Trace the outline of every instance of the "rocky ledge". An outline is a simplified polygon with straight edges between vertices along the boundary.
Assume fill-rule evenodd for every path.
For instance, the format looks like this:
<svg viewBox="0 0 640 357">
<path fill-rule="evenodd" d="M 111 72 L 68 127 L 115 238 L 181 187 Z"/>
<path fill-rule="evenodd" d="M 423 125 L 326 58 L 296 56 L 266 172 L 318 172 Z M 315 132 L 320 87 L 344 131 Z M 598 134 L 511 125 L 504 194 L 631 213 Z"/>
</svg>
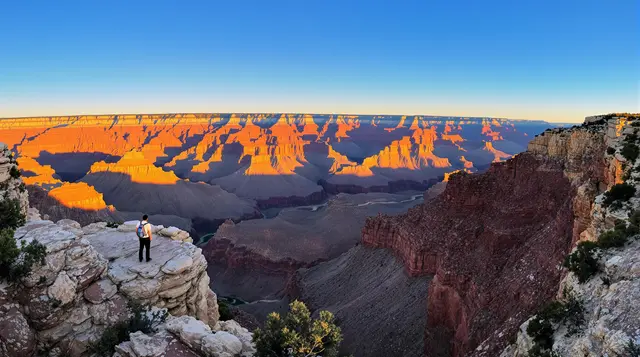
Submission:
<svg viewBox="0 0 640 357">
<path fill-rule="evenodd" d="M 167 356 L 214 355 L 212 351 L 227 351 L 215 356 L 237 356 L 250 350 L 250 333 L 229 322 L 220 323 L 216 295 L 209 289 L 209 277 L 206 272 L 206 261 L 200 249 L 191 244 L 189 234 L 174 227 L 154 226 L 155 235 L 151 245 L 152 261 L 145 263 L 138 262 L 138 244 L 133 221 L 115 228 L 109 228 L 106 223 L 96 223 L 81 227 L 76 221 L 62 220 L 56 223 L 40 219 L 36 213 L 30 212 L 31 221 L 16 230 L 15 237 L 19 243 L 37 240 L 47 248 L 46 263 L 41 266 L 36 264 L 31 274 L 17 285 L 3 286 L 0 292 L 0 351 L 6 357 L 33 356 L 36 350 L 47 350 L 54 354 L 64 352 L 71 357 L 85 356 L 88 343 L 100 337 L 105 328 L 128 316 L 128 302 L 132 301 L 168 310 L 171 315 L 166 323 L 167 327 L 156 335 L 144 337 L 139 333 L 131 335 L 131 340 L 122 346 L 134 345 L 131 349 L 121 348 L 121 356 L 139 357 L 148 356 L 136 343 L 146 344 L 163 336 L 167 338 L 167 345 L 179 349 L 183 348 L 191 354 L 166 354 Z M 193 325 L 201 326 L 209 335 L 207 342 L 195 347 L 187 338 Z M 170 344 L 169 333 L 175 337 L 175 343 Z"/>
</svg>

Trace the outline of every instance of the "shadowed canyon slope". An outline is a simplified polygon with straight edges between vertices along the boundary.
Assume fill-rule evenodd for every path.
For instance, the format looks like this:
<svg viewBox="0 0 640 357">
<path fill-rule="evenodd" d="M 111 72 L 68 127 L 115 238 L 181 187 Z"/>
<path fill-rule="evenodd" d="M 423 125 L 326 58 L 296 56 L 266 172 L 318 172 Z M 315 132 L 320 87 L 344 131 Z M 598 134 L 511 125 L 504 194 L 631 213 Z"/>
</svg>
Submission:
<svg viewBox="0 0 640 357">
<path fill-rule="evenodd" d="M 251 205 L 261 208 L 319 203 L 330 193 L 392 192 L 410 189 L 424 189 L 447 174 L 458 170 L 473 171 L 487 167 L 489 163 L 502 160 L 523 150 L 530 136 L 551 126 L 544 122 L 478 118 L 285 114 L 165 114 L 161 115 L 118 115 L 18 118 L 0 119 L 0 136 L 18 156 L 28 184 L 37 184 L 47 190 L 81 180 L 87 184 L 66 187 L 55 195 L 63 205 L 90 210 L 102 209 L 109 206 L 126 211 L 147 211 L 152 205 L 157 213 L 212 219 L 220 217 L 237 219 L 253 215 Z M 195 205 L 156 205 L 129 197 L 133 191 L 143 192 L 146 197 L 167 196 L 194 198 Z M 200 196 L 207 194 L 220 198 L 230 212 L 219 215 L 220 208 Z M 219 213 L 203 214 L 202 209 L 207 206 Z"/>
<path fill-rule="evenodd" d="M 416 206 L 403 215 L 371 218 L 365 223 L 362 240 L 366 246 L 390 248 L 401 260 L 410 276 L 433 276 L 426 297 L 427 321 L 424 342 L 426 356 L 465 356 L 470 355 L 497 356 L 506 345 L 509 336 L 513 336 L 520 325 L 545 302 L 555 296 L 563 271 L 558 267 L 575 242 L 587 233 L 591 218 L 591 209 L 596 196 L 620 180 L 619 161 L 605 152 L 608 144 L 621 134 L 617 122 L 592 122 L 572 129 L 548 131 L 535 138 L 527 151 L 505 162 L 495 163 L 483 174 L 471 175 L 460 173 L 451 176 L 443 193 L 426 204 Z M 475 350 L 481 343 L 483 348 Z"/>
</svg>

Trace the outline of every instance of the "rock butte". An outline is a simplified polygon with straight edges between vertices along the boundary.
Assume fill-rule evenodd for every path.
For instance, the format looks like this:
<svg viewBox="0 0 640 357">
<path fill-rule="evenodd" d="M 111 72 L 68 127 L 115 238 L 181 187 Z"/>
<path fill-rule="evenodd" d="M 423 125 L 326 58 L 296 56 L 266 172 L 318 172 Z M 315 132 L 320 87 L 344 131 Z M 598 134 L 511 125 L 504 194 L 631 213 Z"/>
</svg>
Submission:
<svg viewBox="0 0 640 357">
<path fill-rule="evenodd" d="M 98 210 L 107 209 L 108 207 L 104 201 L 102 194 L 98 192 L 91 186 L 83 182 L 77 183 L 66 183 L 49 191 L 49 195 L 68 207 L 73 208 L 78 208 L 86 210 Z"/>
</svg>

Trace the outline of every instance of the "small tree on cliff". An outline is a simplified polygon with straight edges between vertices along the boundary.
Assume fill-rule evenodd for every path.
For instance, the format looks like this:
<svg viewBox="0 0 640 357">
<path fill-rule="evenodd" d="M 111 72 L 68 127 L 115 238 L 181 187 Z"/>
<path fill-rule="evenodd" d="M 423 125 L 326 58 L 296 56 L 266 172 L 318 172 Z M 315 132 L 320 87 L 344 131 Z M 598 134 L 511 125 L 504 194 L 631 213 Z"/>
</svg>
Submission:
<svg viewBox="0 0 640 357">
<path fill-rule="evenodd" d="M 274 312 L 268 316 L 264 329 L 257 329 L 254 333 L 254 341 L 256 345 L 256 357 L 314 357 L 318 356 L 329 357 L 338 356 L 338 348 L 342 339 L 341 330 L 335 323 L 333 314 L 327 311 L 321 311 L 318 319 L 312 320 L 308 308 L 301 301 L 294 301 L 289 305 L 290 309 L 285 318 Z"/>
<path fill-rule="evenodd" d="M 5 199 L 0 202 L 0 229 L 14 229 L 20 226 L 25 224 L 26 217 L 21 211 L 20 202 L 16 199 Z"/>
</svg>

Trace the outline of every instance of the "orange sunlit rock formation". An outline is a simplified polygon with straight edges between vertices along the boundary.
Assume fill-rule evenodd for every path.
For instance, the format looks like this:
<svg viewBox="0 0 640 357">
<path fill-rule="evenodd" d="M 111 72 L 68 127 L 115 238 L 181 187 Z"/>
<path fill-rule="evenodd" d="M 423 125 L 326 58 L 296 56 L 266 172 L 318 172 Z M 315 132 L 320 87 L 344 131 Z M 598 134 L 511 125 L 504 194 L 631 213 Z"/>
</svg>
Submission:
<svg viewBox="0 0 640 357">
<path fill-rule="evenodd" d="M 35 159 L 21 155 L 17 160 L 19 166 L 23 173 L 23 182 L 28 185 L 53 185 L 63 183 L 58 178 L 54 177 L 56 174 L 54 169 L 49 165 L 40 165 Z"/>
<path fill-rule="evenodd" d="M 494 156 L 493 162 L 498 162 L 502 161 L 511 157 L 511 155 L 505 153 L 499 150 L 495 149 L 492 142 L 485 142 L 484 150 L 485 150 L 493 154 Z"/>
<path fill-rule="evenodd" d="M 402 139 L 394 141 L 377 154 L 366 158 L 361 166 L 363 168 L 342 170 L 337 174 L 346 174 L 351 171 L 356 170 L 362 172 L 370 172 L 372 168 L 402 169 L 417 170 L 427 167 L 443 168 L 452 166 L 447 158 L 442 158 L 437 156 L 433 153 L 434 149 L 434 143 L 437 135 L 434 127 L 427 129 L 416 129 L 411 136 L 404 136 Z"/>
<path fill-rule="evenodd" d="M 108 207 L 105 202 L 102 194 L 98 192 L 91 186 L 83 182 L 77 183 L 65 183 L 61 186 L 53 189 L 49 191 L 49 195 L 59 201 L 63 205 L 70 208 L 77 208 L 85 210 L 100 210 L 108 208 L 112 209 L 112 207 Z"/>
<path fill-rule="evenodd" d="M 308 195 L 321 198 L 319 180 L 330 180 L 340 177 L 342 185 L 384 185 L 393 181 L 428 182 L 449 172 L 463 169 L 470 170 L 503 160 L 526 147 L 528 133 L 533 135 L 549 126 L 541 121 L 528 127 L 529 123 L 501 119 L 416 116 L 300 114 L 202 114 L 113 115 L 0 119 L 0 138 L 25 161 L 21 168 L 29 172 L 28 183 L 42 185 L 58 185 L 63 181 L 77 181 L 87 174 L 105 171 L 129 175 L 134 183 L 173 184 L 181 178 L 223 185 L 223 189 L 236 193 L 245 198 L 262 199 L 272 194 L 282 197 Z M 261 190 L 249 188 L 261 184 Z M 265 180 L 243 179 L 254 177 Z"/>
<path fill-rule="evenodd" d="M 151 161 L 145 157 L 142 152 L 130 151 L 125 154 L 119 161 L 115 163 L 97 162 L 92 165 L 89 173 L 109 172 L 126 174 L 131 177 L 131 182 L 153 184 L 174 184 L 180 179 L 172 172 L 163 171 L 160 167 L 155 167 Z"/>
</svg>

